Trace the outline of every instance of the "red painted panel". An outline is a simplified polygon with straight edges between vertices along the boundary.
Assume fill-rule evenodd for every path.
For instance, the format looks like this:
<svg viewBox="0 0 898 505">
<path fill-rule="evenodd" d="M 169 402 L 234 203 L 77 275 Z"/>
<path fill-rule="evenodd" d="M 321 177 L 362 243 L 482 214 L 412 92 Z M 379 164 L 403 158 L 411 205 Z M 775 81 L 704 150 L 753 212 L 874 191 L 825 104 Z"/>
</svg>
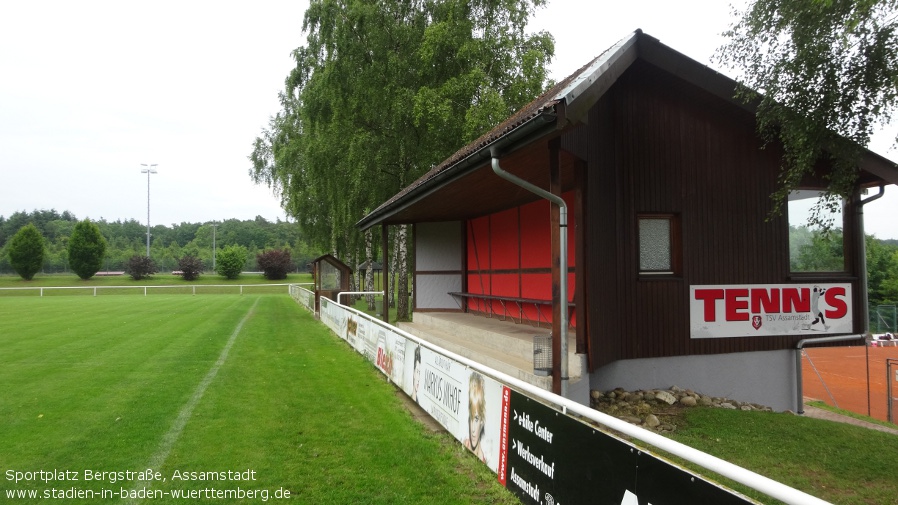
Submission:
<svg viewBox="0 0 898 505">
<path fill-rule="evenodd" d="M 521 296 L 524 298 L 551 300 L 551 273 L 530 274 L 522 274 L 521 279 Z"/>
<path fill-rule="evenodd" d="M 517 269 L 520 263 L 519 254 L 518 209 L 516 208 L 492 215 L 490 223 L 491 240 L 490 245 L 492 270 L 510 269 Z"/>
<path fill-rule="evenodd" d="M 522 275 L 522 297 L 526 298 L 544 300 L 551 300 L 551 273 L 543 274 L 526 274 Z M 538 321 L 549 324 L 552 320 L 551 305 L 547 304 L 537 307 L 532 304 L 527 304 L 523 311 L 526 318 L 531 321 Z"/>
<path fill-rule="evenodd" d="M 490 265 L 489 259 L 490 255 L 489 248 L 490 244 L 489 235 L 490 225 L 488 217 L 482 217 L 469 221 L 467 229 L 467 241 L 468 247 L 467 262 L 469 271 L 484 270 L 490 270 Z"/>
<path fill-rule="evenodd" d="M 521 207 L 521 268 L 549 268 L 551 259 L 550 252 L 550 205 L 548 201 L 542 200 Z"/>
<path fill-rule="evenodd" d="M 468 292 L 478 294 L 491 294 L 491 278 L 489 273 L 478 274 L 477 272 L 469 272 L 467 278 Z"/>
<path fill-rule="evenodd" d="M 575 200 L 575 192 L 569 192 L 562 195 L 563 198 L 568 207 L 568 264 L 570 268 L 576 265 L 575 256 L 575 240 L 576 234 L 575 232 L 577 223 L 574 210 Z"/>
<path fill-rule="evenodd" d="M 512 297 L 517 298 L 521 297 L 520 290 L 519 278 L 518 274 L 494 274 L 491 276 L 492 288 L 492 294 L 497 296 Z"/>
</svg>

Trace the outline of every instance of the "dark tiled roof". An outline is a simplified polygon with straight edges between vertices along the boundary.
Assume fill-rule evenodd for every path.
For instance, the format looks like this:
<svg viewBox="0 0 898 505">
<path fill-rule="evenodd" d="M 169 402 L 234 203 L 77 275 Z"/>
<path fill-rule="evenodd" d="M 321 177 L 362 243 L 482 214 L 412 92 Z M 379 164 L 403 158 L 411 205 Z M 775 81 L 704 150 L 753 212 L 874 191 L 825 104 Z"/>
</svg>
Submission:
<svg viewBox="0 0 898 505">
<path fill-rule="evenodd" d="M 359 224 L 365 223 L 375 216 L 423 186 L 440 174 L 447 173 L 472 156 L 485 149 L 500 139 L 533 120 L 547 114 L 555 114 L 557 104 L 564 101 L 565 91 L 584 73 L 599 59 L 607 53 L 606 51 L 549 89 L 494 128 L 460 149 L 381 205 L 362 220 Z"/>
</svg>

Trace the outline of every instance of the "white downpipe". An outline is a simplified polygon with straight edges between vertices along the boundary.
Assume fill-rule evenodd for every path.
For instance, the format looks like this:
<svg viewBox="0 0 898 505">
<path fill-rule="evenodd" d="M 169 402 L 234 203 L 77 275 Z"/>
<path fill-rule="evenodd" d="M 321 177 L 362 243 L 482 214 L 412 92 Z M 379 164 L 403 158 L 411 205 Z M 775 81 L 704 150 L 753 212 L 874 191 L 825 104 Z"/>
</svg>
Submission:
<svg viewBox="0 0 898 505">
<path fill-rule="evenodd" d="M 553 194 L 503 170 L 500 166 L 498 154 L 495 148 L 491 148 L 492 166 L 493 170 L 498 176 L 543 198 L 559 206 L 560 213 L 559 220 L 560 262 L 559 266 L 560 272 L 560 311 L 561 315 L 560 328 L 560 363 L 561 397 L 568 398 L 568 384 L 569 378 L 567 334 L 568 324 L 568 269 L 567 206 L 562 197 Z"/>
</svg>

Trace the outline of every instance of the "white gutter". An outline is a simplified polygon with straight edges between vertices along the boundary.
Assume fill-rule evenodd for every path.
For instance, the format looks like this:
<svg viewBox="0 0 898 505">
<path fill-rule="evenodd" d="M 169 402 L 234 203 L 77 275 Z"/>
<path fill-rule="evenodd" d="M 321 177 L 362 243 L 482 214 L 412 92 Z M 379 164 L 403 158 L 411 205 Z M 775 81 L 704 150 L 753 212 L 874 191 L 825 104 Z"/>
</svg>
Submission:
<svg viewBox="0 0 898 505">
<path fill-rule="evenodd" d="M 562 197 L 553 194 L 501 169 L 496 147 L 491 147 L 490 151 L 493 171 L 500 177 L 541 197 L 559 206 L 560 213 L 559 226 L 560 254 L 560 283 L 559 287 L 560 295 L 560 336 L 560 368 L 561 396 L 567 399 L 569 377 L 567 333 L 568 323 L 568 271 L 567 206 Z"/>
</svg>

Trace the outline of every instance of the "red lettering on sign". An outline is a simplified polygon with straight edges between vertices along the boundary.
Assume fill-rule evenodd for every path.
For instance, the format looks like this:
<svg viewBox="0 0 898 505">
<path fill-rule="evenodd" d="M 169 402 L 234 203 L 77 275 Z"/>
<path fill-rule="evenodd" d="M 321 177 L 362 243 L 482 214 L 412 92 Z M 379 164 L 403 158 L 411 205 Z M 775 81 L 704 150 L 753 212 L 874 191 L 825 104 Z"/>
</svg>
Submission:
<svg viewBox="0 0 898 505">
<path fill-rule="evenodd" d="M 695 289 L 695 299 L 704 301 L 704 321 L 709 322 L 716 321 L 715 301 L 724 298 L 724 289 Z"/>
<path fill-rule="evenodd" d="M 749 289 L 728 289 L 725 294 L 726 300 L 725 308 L 727 321 L 745 321 L 749 320 L 750 316 L 748 312 L 740 312 L 748 309 L 749 303 L 747 299 L 749 295 Z"/>
<path fill-rule="evenodd" d="M 502 386 L 502 408 L 500 420 L 500 450 L 499 461 L 497 471 L 498 481 L 505 487 L 507 483 L 508 440 L 510 400 L 511 390 L 506 386 Z"/>
<path fill-rule="evenodd" d="M 824 292 L 824 299 L 831 308 L 832 309 L 825 312 L 825 317 L 832 319 L 838 319 L 844 317 L 847 313 L 848 309 L 847 304 L 843 298 L 839 297 L 846 297 L 846 290 L 841 287 L 831 287 Z"/>
<path fill-rule="evenodd" d="M 768 291 L 767 289 L 751 289 L 751 313 L 779 313 L 781 305 L 780 302 L 780 289 L 772 289 Z"/>
<path fill-rule="evenodd" d="M 810 312 L 811 309 L 810 288 L 782 288 L 782 299 L 783 312 L 790 313 L 790 312 L 805 313 Z"/>
<path fill-rule="evenodd" d="M 694 289 L 694 301 L 701 302 L 705 322 L 717 322 L 717 303 L 723 301 L 724 318 L 728 322 L 749 321 L 758 314 L 801 313 L 810 313 L 812 308 L 811 288 L 802 287 L 782 287 L 748 288 L 735 287 L 726 289 L 720 288 Z M 823 290 L 822 298 L 827 306 L 824 310 L 826 319 L 841 319 L 848 314 L 849 306 L 847 290 L 844 286 L 834 286 Z"/>
</svg>

